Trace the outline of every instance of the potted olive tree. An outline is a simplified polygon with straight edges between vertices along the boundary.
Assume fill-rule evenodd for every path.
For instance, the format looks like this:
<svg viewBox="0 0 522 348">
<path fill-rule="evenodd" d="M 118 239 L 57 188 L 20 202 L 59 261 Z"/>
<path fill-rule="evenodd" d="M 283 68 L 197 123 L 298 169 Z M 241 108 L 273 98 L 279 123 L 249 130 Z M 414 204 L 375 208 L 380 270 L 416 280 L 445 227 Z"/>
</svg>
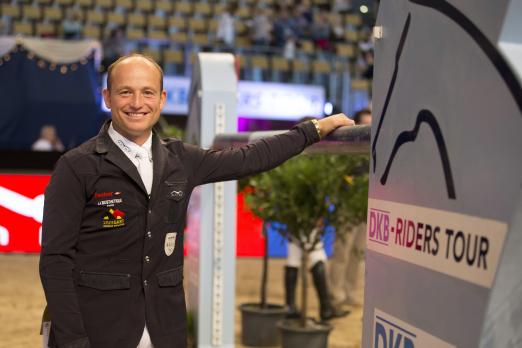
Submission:
<svg viewBox="0 0 522 348">
<path fill-rule="evenodd" d="M 319 225 L 331 224 L 338 232 L 349 231 L 349 226 L 358 224 L 365 220 L 367 206 L 368 178 L 367 171 L 369 159 L 365 156 L 333 155 L 302 155 L 288 161 L 274 170 L 250 178 L 251 190 L 247 192 L 247 203 L 257 215 L 264 219 L 282 223 L 286 227 L 277 230 L 283 237 L 299 244 L 302 250 L 301 270 L 308 270 L 308 256 L 325 233 L 323 228 L 312 230 Z M 278 323 L 282 336 L 282 344 L 283 348 L 298 347 L 327 347 L 327 340 L 331 325 L 309 318 L 307 308 L 307 288 L 308 280 L 306 271 L 301 271 L 301 314 L 299 319 L 285 319 Z M 336 236 L 342 239 L 342 234 Z"/>
</svg>

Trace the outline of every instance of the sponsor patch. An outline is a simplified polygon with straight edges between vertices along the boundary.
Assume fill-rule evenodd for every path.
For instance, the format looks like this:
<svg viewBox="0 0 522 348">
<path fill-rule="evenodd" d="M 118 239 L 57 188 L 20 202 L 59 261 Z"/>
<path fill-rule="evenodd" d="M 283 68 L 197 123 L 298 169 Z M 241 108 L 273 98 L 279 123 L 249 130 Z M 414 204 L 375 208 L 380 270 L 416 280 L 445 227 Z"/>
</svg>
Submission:
<svg viewBox="0 0 522 348">
<path fill-rule="evenodd" d="M 368 249 L 395 258 L 488 288 L 492 286 L 507 232 L 507 224 L 502 222 L 453 212 L 374 199 L 369 199 L 368 206 L 368 222 L 367 245 Z"/>
<path fill-rule="evenodd" d="M 98 199 L 103 198 L 108 198 L 113 197 L 114 193 L 115 192 L 95 192 L 94 194 L 94 198 Z"/>
<path fill-rule="evenodd" d="M 125 225 L 125 213 L 118 209 L 114 209 L 110 208 L 103 217 L 102 223 L 102 227 L 105 228 L 121 227 Z"/>
<path fill-rule="evenodd" d="M 166 234 L 164 248 L 165 254 L 168 256 L 172 255 L 173 252 L 175 248 L 176 239 L 177 233 L 175 232 L 171 232 Z"/>
<path fill-rule="evenodd" d="M 110 198 L 112 197 L 121 195 L 121 192 L 117 192 L 119 191 L 115 192 L 95 192 L 94 194 L 94 198 L 97 199 L 106 198 Z"/>
<path fill-rule="evenodd" d="M 413 326 L 393 316 L 375 308 L 374 314 L 372 348 L 421 348 L 426 347 L 449 348 L 455 348 L 456 346 L 448 343 L 443 340 Z"/>
<path fill-rule="evenodd" d="M 115 198 L 111 199 L 103 200 L 97 202 L 97 205 L 100 206 L 110 207 L 114 207 L 115 204 L 119 204 L 123 202 L 124 201 L 120 198 Z"/>
</svg>

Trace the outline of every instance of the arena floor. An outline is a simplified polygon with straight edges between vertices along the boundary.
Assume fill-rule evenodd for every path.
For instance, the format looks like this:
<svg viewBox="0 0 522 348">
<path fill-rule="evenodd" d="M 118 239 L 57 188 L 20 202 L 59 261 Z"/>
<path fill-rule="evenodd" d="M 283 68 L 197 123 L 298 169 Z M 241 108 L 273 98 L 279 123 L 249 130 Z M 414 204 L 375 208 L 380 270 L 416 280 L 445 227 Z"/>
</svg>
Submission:
<svg viewBox="0 0 522 348">
<path fill-rule="evenodd" d="M 0 348 L 41 348 L 41 338 L 39 334 L 39 327 L 42 311 L 45 301 L 38 274 L 38 255 L 0 255 L 0 328 Z M 332 321 L 334 328 L 329 339 L 329 348 L 351 348 L 360 347 L 362 327 L 362 307 L 349 308 L 353 311 L 348 317 Z M 258 301 L 259 284 L 261 269 L 261 261 L 257 259 L 241 258 L 237 262 L 237 277 L 242 280 L 236 289 L 236 304 Z M 270 268 L 269 277 L 271 286 L 269 290 L 269 302 L 274 303 L 283 303 L 284 293 L 282 280 L 284 260 L 275 259 L 270 261 Z M 317 302 L 314 289 L 310 288 L 310 307 L 312 315 L 317 313 Z M 236 339 L 237 347 L 241 347 L 240 342 L 240 313 L 236 310 Z"/>
</svg>

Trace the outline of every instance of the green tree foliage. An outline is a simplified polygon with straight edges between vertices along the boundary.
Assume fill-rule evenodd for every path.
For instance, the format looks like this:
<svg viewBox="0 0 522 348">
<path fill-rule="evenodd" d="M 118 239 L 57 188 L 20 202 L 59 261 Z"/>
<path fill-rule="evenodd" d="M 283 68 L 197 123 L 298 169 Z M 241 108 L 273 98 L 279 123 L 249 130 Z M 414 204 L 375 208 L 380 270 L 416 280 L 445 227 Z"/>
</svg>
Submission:
<svg viewBox="0 0 522 348">
<path fill-rule="evenodd" d="M 335 227 L 337 231 L 346 231 L 351 226 L 359 224 L 366 220 L 368 189 L 368 157 L 352 155 L 300 155 L 286 162 L 282 165 L 270 171 L 249 178 L 250 189 L 246 190 L 246 202 L 255 214 L 266 221 L 277 221 L 286 225 L 286 229 L 279 231 L 287 240 L 291 235 L 293 240 L 303 241 L 311 248 L 322 235 L 322 231 L 316 236 L 316 240 L 311 240 L 313 227 L 324 218 L 325 222 Z"/>
</svg>

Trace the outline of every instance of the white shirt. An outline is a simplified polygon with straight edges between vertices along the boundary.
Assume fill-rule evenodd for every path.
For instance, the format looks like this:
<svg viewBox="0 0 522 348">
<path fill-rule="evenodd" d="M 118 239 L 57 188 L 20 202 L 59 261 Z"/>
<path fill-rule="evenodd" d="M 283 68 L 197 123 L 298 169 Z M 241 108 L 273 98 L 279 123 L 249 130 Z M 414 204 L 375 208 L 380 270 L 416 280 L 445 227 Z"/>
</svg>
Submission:
<svg viewBox="0 0 522 348">
<path fill-rule="evenodd" d="M 109 136 L 112 140 L 123 152 L 137 168 L 148 194 L 150 195 L 152 186 L 153 174 L 152 149 L 151 150 L 152 140 L 152 131 L 145 143 L 141 146 L 131 141 L 123 136 L 114 129 L 111 121 L 108 131 Z M 138 348 L 153 348 L 149 333 L 145 324 L 142 337 L 137 347 Z"/>
</svg>

